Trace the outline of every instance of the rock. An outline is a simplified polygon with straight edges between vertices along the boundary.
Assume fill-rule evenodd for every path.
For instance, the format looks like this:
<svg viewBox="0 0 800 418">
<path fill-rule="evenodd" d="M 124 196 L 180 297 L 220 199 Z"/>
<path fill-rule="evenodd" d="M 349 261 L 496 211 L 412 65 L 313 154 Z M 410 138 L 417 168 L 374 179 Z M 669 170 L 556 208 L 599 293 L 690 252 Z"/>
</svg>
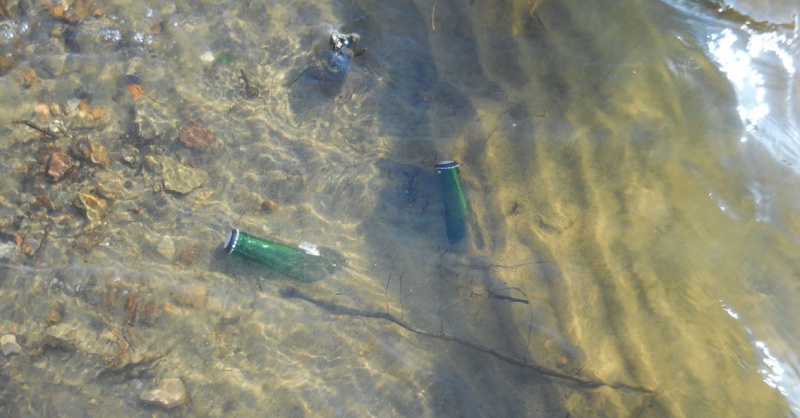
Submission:
<svg viewBox="0 0 800 418">
<path fill-rule="evenodd" d="M 145 159 L 145 168 L 155 174 L 154 189 L 156 191 L 166 190 L 175 192 L 181 194 L 187 194 L 196 189 L 202 186 L 207 176 L 205 172 L 191 168 L 165 156 L 147 156 Z"/>
<path fill-rule="evenodd" d="M 72 158 L 61 150 L 52 150 L 47 159 L 47 173 L 53 181 L 57 182 L 74 166 L 74 162 Z"/>
<path fill-rule="evenodd" d="M 168 378 L 163 380 L 158 388 L 140 393 L 140 400 L 145 403 L 152 405 L 160 406 L 169 409 L 185 404 L 187 400 L 187 394 L 186 389 L 181 379 L 177 378 Z"/>
<path fill-rule="evenodd" d="M 153 104 L 146 101 L 140 100 L 137 104 L 135 110 L 135 116 L 131 127 L 133 131 L 130 136 L 135 139 L 135 142 L 149 144 L 154 143 L 160 140 L 170 141 L 177 136 L 177 132 L 175 128 L 158 109 L 155 108 Z"/>
<path fill-rule="evenodd" d="M 104 216 L 108 211 L 108 202 L 92 193 L 80 193 L 74 204 L 78 208 L 83 210 L 89 223 L 84 229 L 88 231 L 100 225 Z"/>
<path fill-rule="evenodd" d="M 195 148 L 201 151 L 205 151 L 208 146 L 213 140 L 213 135 L 199 123 L 194 120 L 183 127 L 180 131 L 179 139 L 187 148 Z"/>
<path fill-rule="evenodd" d="M 140 160 L 139 156 L 140 154 L 139 150 L 133 146 L 129 145 L 124 145 L 119 152 L 120 156 L 120 160 L 125 164 L 132 167 L 136 166 Z"/>
<path fill-rule="evenodd" d="M 50 326 L 46 330 L 46 336 L 48 343 L 51 347 L 57 348 L 69 351 L 74 351 L 78 344 L 78 334 L 75 328 L 66 324 L 61 323 L 59 324 Z"/>
<path fill-rule="evenodd" d="M 10 259 L 18 247 L 12 242 L 2 242 L 0 245 L 0 260 L 5 259 Z"/>
<path fill-rule="evenodd" d="M 16 335 L 11 334 L 0 336 L 0 348 L 3 354 L 7 356 L 14 354 L 18 354 L 22 352 L 21 346 L 16 342 Z"/>
<path fill-rule="evenodd" d="M 43 64 L 44 69 L 49 73 L 54 76 L 59 76 L 64 73 L 65 63 L 66 63 L 67 55 L 65 54 L 55 54 L 57 55 L 52 55 L 44 59 Z"/>
<path fill-rule="evenodd" d="M 191 306 L 199 308 L 205 306 L 207 290 L 207 284 L 200 282 L 195 282 L 189 285 L 179 286 L 173 294 L 173 296 L 178 304 L 186 306 Z"/>
<path fill-rule="evenodd" d="M 106 169 L 108 169 L 110 165 L 110 161 L 108 157 L 106 152 L 106 148 L 102 145 L 94 142 L 90 142 L 90 151 L 91 149 L 90 161 L 95 164 L 101 166 Z"/>
<path fill-rule="evenodd" d="M 169 236 L 164 235 L 161 239 L 157 245 L 157 250 L 162 256 L 168 260 L 172 261 L 174 257 L 176 252 L 176 248 L 173 239 Z"/>
</svg>

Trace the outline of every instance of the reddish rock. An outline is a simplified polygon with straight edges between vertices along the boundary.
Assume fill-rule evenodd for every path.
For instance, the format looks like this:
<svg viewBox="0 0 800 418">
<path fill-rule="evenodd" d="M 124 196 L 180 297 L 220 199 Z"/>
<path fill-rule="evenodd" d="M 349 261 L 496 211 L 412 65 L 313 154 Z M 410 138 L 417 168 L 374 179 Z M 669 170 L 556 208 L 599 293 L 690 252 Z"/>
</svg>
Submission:
<svg viewBox="0 0 800 418">
<path fill-rule="evenodd" d="M 180 132 L 180 140 L 189 148 L 196 148 L 202 151 L 204 151 L 213 140 L 213 136 L 199 123 L 194 120 L 182 128 Z"/>
<path fill-rule="evenodd" d="M 74 166 L 74 162 L 72 158 L 61 150 L 53 150 L 47 159 L 47 167 L 46 172 L 53 181 L 58 181 Z"/>
</svg>

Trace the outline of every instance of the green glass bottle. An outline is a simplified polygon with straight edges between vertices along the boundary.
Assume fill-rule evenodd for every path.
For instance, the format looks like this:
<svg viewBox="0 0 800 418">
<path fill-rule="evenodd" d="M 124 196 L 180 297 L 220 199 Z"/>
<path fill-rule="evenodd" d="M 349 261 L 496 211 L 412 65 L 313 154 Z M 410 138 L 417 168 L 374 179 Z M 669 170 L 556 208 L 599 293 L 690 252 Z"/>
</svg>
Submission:
<svg viewBox="0 0 800 418">
<path fill-rule="evenodd" d="M 447 236 L 450 244 L 456 244 L 465 238 L 467 233 L 467 214 L 468 208 L 466 196 L 462 187 L 459 174 L 459 164 L 451 160 L 442 161 L 435 165 L 435 170 L 439 179 L 444 205 L 444 214 Z"/>
<path fill-rule="evenodd" d="M 307 283 L 316 281 L 329 276 L 344 266 L 344 257 L 333 250 L 321 247 L 308 243 L 304 243 L 294 246 L 274 242 L 252 236 L 233 228 L 225 244 L 225 252 L 229 254 L 235 254 L 258 262 L 294 280 Z"/>
</svg>

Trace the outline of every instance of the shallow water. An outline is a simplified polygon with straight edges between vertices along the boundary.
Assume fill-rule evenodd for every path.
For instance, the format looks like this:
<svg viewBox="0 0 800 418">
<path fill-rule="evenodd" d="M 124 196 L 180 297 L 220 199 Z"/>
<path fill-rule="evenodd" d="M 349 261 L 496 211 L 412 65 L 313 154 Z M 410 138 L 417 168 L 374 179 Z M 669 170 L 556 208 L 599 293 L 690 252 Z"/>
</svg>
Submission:
<svg viewBox="0 0 800 418">
<path fill-rule="evenodd" d="M 0 404 L 8 416 L 163 416 L 788 416 L 800 414 L 797 308 L 798 184 L 798 37 L 790 3 L 736 4 L 740 13 L 722 13 L 702 2 L 457 1 L 383 2 L 359 0 L 328 3 L 249 2 L 76 4 L 63 11 L 47 4 L 10 2 L 2 26 L 2 150 L 6 160 L 1 198 L 0 335 L 15 335 L 21 352 L 2 357 Z M 287 243 L 309 241 L 338 251 L 348 260 L 346 269 L 325 280 L 303 285 L 223 253 L 222 243 L 232 227 Z M 434 163 L 457 159 L 471 209 L 469 240 L 453 247 L 447 241 Z M 325 70 L 330 31 L 360 34 L 359 48 L 342 77 Z M 181 378 L 188 398 L 173 410 L 141 402 L 140 396 L 169 378 Z"/>
</svg>

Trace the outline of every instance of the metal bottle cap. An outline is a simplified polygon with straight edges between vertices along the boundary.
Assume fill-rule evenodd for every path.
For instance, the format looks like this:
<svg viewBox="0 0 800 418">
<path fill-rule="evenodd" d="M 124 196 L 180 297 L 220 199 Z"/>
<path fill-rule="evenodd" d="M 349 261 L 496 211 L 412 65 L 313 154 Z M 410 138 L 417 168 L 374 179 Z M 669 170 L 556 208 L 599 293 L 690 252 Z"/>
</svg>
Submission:
<svg viewBox="0 0 800 418">
<path fill-rule="evenodd" d="M 237 229 L 232 229 L 229 235 L 225 245 L 225 252 L 229 254 L 233 252 L 234 251 L 239 234 L 239 230 Z"/>
<path fill-rule="evenodd" d="M 435 165 L 435 169 L 437 173 L 439 173 L 445 170 L 454 169 L 459 167 L 459 165 L 456 161 L 452 160 L 446 160 L 440 162 Z"/>
</svg>

